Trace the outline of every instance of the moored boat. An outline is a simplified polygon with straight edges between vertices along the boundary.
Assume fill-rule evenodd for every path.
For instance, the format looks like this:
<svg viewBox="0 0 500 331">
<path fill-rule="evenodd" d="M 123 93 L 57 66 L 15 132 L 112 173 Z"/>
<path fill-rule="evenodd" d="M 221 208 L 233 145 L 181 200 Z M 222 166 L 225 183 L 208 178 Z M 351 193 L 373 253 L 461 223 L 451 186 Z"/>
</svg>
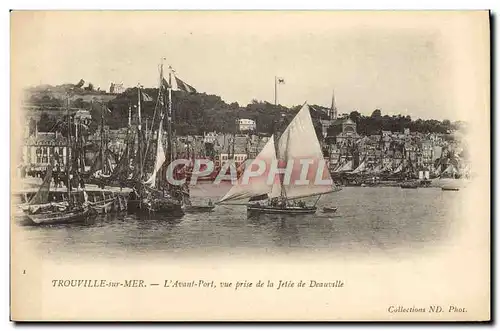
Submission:
<svg viewBox="0 0 500 331">
<path fill-rule="evenodd" d="M 328 213 L 332 213 L 336 212 L 338 208 L 336 207 L 324 207 L 323 210 L 323 212 Z"/>
<path fill-rule="evenodd" d="M 90 203 L 90 207 L 98 214 L 106 214 L 111 213 L 114 209 L 115 202 L 115 198 L 114 198 L 103 201 L 92 203 Z"/>
<path fill-rule="evenodd" d="M 49 196 L 52 176 L 52 172 L 55 160 L 51 159 L 44 179 L 37 192 L 29 202 L 23 206 L 26 217 L 36 224 L 74 223 L 85 220 L 90 215 L 91 211 L 87 199 L 87 195 L 85 191 L 77 192 L 73 192 L 71 185 L 71 180 L 70 176 L 66 176 L 66 183 L 67 191 L 66 195 L 61 195 L 62 201 L 49 201 Z M 71 174 L 69 152 L 66 156 L 66 173 Z M 71 147 L 71 135 L 68 140 L 68 148 Z M 70 128 L 70 120 L 68 115 L 68 128 Z M 83 193 L 83 199 L 81 196 L 79 193 Z M 78 172 L 74 174 L 78 177 Z"/>
<path fill-rule="evenodd" d="M 414 181 L 408 181 L 410 182 L 405 182 L 400 185 L 401 188 L 406 189 L 417 189 L 419 187 L 419 183 Z"/>
<path fill-rule="evenodd" d="M 317 210 L 316 206 L 307 206 L 303 207 L 286 205 L 287 206 L 278 206 L 266 205 L 255 204 L 247 206 L 247 212 L 253 212 L 271 214 L 314 214 Z"/>
<path fill-rule="evenodd" d="M 31 221 L 37 224 L 47 224 L 68 223 L 72 223 L 84 221 L 90 216 L 91 210 L 88 205 L 79 206 L 71 207 L 61 211 L 56 211 L 36 213 L 32 214 L 28 213 L 26 215 Z"/>
<path fill-rule="evenodd" d="M 459 191 L 459 188 L 457 187 L 447 186 L 443 186 L 441 189 L 444 191 Z"/>
</svg>

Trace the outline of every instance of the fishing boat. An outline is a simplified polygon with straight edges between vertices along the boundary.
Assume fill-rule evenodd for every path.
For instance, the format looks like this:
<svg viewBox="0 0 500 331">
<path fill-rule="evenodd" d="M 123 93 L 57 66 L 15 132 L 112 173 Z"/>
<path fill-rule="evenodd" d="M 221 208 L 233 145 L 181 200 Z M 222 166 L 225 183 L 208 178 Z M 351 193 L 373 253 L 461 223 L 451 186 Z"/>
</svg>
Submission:
<svg viewBox="0 0 500 331">
<path fill-rule="evenodd" d="M 458 187 L 450 186 L 443 186 L 441 189 L 444 191 L 459 191 L 459 188 Z"/>
<path fill-rule="evenodd" d="M 73 195 L 70 176 L 66 176 L 66 181 L 67 193 L 66 198 L 61 201 L 49 201 L 49 195 L 52 176 L 52 172 L 54 160 L 51 158 L 45 177 L 36 194 L 23 209 L 26 215 L 33 223 L 38 224 L 70 223 L 84 221 L 92 213 L 88 201 L 81 201 L 78 195 Z M 68 150 L 70 150 L 71 144 L 71 127 L 69 113 L 69 96 L 67 101 L 68 105 L 66 112 L 68 121 Z M 70 153 L 66 153 L 66 168 L 67 174 L 71 174 L 71 164 L 69 156 Z M 84 191 L 85 199 L 87 196 Z"/>
<path fill-rule="evenodd" d="M 249 199 L 245 204 L 248 212 L 254 213 L 277 214 L 314 214 L 317 210 L 316 205 L 321 196 L 332 192 L 339 191 L 340 187 L 334 185 L 324 159 L 322 150 L 315 131 L 311 117 L 309 106 L 305 103 L 281 135 L 275 134 L 270 138 L 262 150 L 244 171 L 243 175 L 216 204 L 235 204 L 234 201 Z M 290 181 L 286 180 L 284 175 L 275 176 L 268 180 L 269 175 L 272 165 L 281 164 L 291 164 Z M 247 174 L 255 168 L 255 166 L 266 165 L 266 171 L 260 176 L 252 177 Z M 301 161 L 306 159 L 310 162 L 306 172 L 306 181 L 298 174 L 302 174 Z M 308 205 L 303 199 L 316 197 L 315 203 Z M 317 184 L 318 177 L 322 182 Z"/>
<path fill-rule="evenodd" d="M 152 142 L 148 139 L 144 152 L 141 143 L 144 139 L 141 130 L 141 98 L 145 97 L 139 86 L 138 88 L 138 116 L 139 122 L 138 129 L 139 145 L 138 143 L 136 170 L 136 182 L 133 200 L 129 202 L 129 210 L 151 213 L 158 213 L 170 215 L 182 215 L 184 212 L 184 205 L 190 205 L 189 188 L 186 184 L 179 185 L 170 183 L 169 179 L 178 179 L 179 169 L 175 168 L 170 175 L 167 171 L 169 164 L 175 160 L 175 152 L 174 148 L 175 134 L 172 123 L 173 114 L 172 105 L 172 90 L 187 92 L 187 93 L 196 92 L 193 87 L 180 80 L 173 72 L 172 68 L 169 67 L 168 82 L 163 76 L 163 62 L 160 66 L 160 83 L 158 99 L 158 103 L 160 106 L 158 129 L 156 131 L 156 150 L 153 156 L 153 168 L 149 176 L 145 176 L 146 159 L 149 147 Z M 164 125 L 166 119 L 166 130 L 167 136 L 164 140 Z M 154 118 L 151 127 L 152 131 L 155 124 Z M 167 176 L 172 176 L 176 178 L 167 178 Z M 166 147 L 163 145 L 166 140 Z"/>
<path fill-rule="evenodd" d="M 89 200 L 89 204 L 92 209 L 98 214 L 107 214 L 112 212 L 115 211 L 115 206 L 118 198 L 116 197 L 111 193 L 105 194 L 107 193 L 103 192 L 99 200 L 96 195 L 93 196 L 94 200 L 93 202 Z"/>
<path fill-rule="evenodd" d="M 95 184 L 102 188 L 109 184 L 113 171 L 113 163 L 116 163 L 113 157 L 113 153 L 108 149 L 108 138 L 104 129 L 105 124 L 104 117 L 104 111 L 110 111 L 105 105 L 100 102 L 96 100 L 91 100 L 92 105 L 96 104 L 99 106 L 101 115 L 100 132 L 100 143 L 96 154 L 93 160 L 89 171 L 86 175 L 88 178 L 88 183 Z"/>
<path fill-rule="evenodd" d="M 417 189 L 419 187 L 419 183 L 416 181 L 406 181 L 401 184 L 400 187 L 404 189 Z"/>
<path fill-rule="evenodd" d="M 30 220 L 36 224 L 48 224 L 67 223 L 71 223 L 85 221 L 91 213 L 91 209 L 87 206 L 75 206 L 71 207 L 68 205 L 61 205 L 61 211 L 47 211 L 42 212 L 33 214 L 29 213 L 26 215 Z M 50 204 L 52 208 L 53 207 L 57 207 L 53 204 Z"/>
<path fill-rule="evenodd" d="M 324 207 L 323 210 L 323 212 L 328 213 L 334 213 L 336 212 L 338 208 L 336 207 Z"/>
</svg>

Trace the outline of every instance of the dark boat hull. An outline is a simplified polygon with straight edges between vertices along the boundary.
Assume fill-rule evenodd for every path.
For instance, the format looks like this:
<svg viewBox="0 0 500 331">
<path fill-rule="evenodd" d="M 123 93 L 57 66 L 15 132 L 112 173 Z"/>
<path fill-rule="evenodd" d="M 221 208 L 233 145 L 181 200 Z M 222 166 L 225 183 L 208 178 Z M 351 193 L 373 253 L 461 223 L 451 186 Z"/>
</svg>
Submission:
<svg viewBox="0 0 500 331">
<path fill-rule="evenodd" d="M 139 200 L 128 200 L 127 205 L 127 209 L 129 213 L 150 214 L 160 214 L 170 216 L 182 216 L 184 213 L 182 206 L 179 204 L 166 204 L 164 203 L 159 206 L 152 206 Z"/>
<path fill-rule="evenodd" d="M 215 207 L 216 206 L 186 206 L 184 209 L 185 212 L 190 213 L 195 213 L 208 212 L 212 211 Z"/>
<path fill-rule="evenodd" d="M 447 187 L 442 187 L 442 190 L 445 191 L 459 191 L 459 188 Z"/>
<path fill-rule="evenodd" d="M 70 223 L 74 223 L 84 221 L 90 216 L 91 212 L 91 208 L 84 208 L 81 210 L 69 211 L 45 213 L 35 214 L 29 214 L 25 215 L 34 223 L 37 224 L 49 224 Z"/>
<path fill-rule="evenodd" d="M 337 208 L 333 208 L 325 207 L 324 209 L 323 207 L 323 212 L 328 213 L 333 213 L 337 211 Z"/>
<path fill-rule="evenodd" d="M 318 208 L 314 207 L 307 207 L 303 208 L 297 207 L 288 207 L 282 208 L 284 207 L 264 206 L 247 206 L 247 211 L 250 212 L 255 213 L 278 214 L 314 214 Z"/>
</svg>

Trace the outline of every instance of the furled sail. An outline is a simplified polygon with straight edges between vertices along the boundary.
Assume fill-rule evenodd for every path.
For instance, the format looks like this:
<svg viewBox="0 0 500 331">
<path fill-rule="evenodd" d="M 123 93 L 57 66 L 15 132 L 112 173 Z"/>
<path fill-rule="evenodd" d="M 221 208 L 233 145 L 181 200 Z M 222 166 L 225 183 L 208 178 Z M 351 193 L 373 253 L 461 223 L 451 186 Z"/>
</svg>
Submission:
<svg viewBox="0 0 500 331">
<path fill-rule="evenodd" d="M 133 151 L 134 147 L 134 142 L 133 135 L 132 137 L 127 139 L 127 144 L 125 150 L 122 155 L 118 163 L 114 169 L 111 178 L 114 179 L 127 179 L 131 170 L 130 167 L 131 151 Z"/>
<path fill-rule="evenodd" d="M 164 163 L 166 159 L 166 157 L 163 145 L 163 118 L 160 122 L 158 132 L 157 148 L 155 164 L 152 175 L 150 177 L 144 184 L 154 187 L 156 184 L 156 179 L 158 171 L 160 170 Z"/>
<path fill-rule="evenodd" d="M 267 194 L 271 191 L 272 184 L 268 184 L 268 175 L 270 166 L 276 159 L 274 136 L 270 138 L 262 150 L 252 162 L 247 166 L 236 184 L 221 198 L 219 202 L 249 199 L 255 197 Z M 254 177 L 248 177 L 248 171 L 257 171 L 258 164 L 263 162 L 267 168 L 262 175 Z M 247 177 L 249 181 L 245 182 Z"/>
<path fill-rule="evenodd" d="M 289 180 L 283 175 L 283 185 L 275 183 L 269 197 L 277 197 L 283 195 L 287 198 L 298 198 L 328 193 L 333 191 L 333 183 L 319 142 L 316 133 L 310 114 L 310 110 L 308 105 L 304 104 L 300 110 L 282 134 L 279 140 L 277 148 L 278 152 L 277 159 L 283 162 L 292 169 Z M 305 170 L 307 161 L 308 166 L 307 173 Z M 286 192 L 280 192 L 283 188 Z M 293 162 L 293 167 L 289 165 Z"/>
</svg>

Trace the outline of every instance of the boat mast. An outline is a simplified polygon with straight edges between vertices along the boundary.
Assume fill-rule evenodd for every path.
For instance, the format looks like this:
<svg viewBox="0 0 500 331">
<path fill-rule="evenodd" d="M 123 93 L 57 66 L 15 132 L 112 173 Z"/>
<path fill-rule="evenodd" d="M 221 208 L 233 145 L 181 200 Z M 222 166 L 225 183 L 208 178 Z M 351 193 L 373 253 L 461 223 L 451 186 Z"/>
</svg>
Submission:
<svg viewBox="0 0 500 331">
<path fill-rule="evenodd" d="M 160 148 L 163 148 L 162 143 L 163 145 L 162 139 L 160 139 L 160 130 L 162 130 L 164 115 L 165 115 L 164 106 L 165 102 L 164 102 L 160 102 L 160 118 L 159 125 L 156 136 L 157 146 L 157 151 L 159 147 Z M 161 58 L 160 67 L 160 83 L 158 92 L 159 94 L 159 98 L 163 98 L 163 101 L 164 101 L 164 96 L 162 92 L 163 80 L 163 59 L 165 58 Z M 162 187 L 163 177 L 164 176 L 161 176 L 156 178 L 158 188 Z M 161 99 L 158 100 L 162 101 Z"/>
<path fill-rule="evenodd" d="M 172 123 L 172 71 L 173 71 L 171 66 L 169 66 L 169 76 L 168 97 L 168 106 L 167 127 L 168 151 L 167 150 L 168 157 L 168 163 L 170 164 L 173 160 L 173 155 L 174 153 L 172 143 L 173 145 Z"/>
<path fill-rule="evenodd" d="M 101 105 L 101 127 L 100 134 L 101 138 L 100 145 L 100 154 L 102 165 L 102 169 L 103 173 L 106 173 L 106 162 L 104 156 L 104 112 L 102 104 Z"/>
<path fill-rule="evenodd" d="M 141 120 L 141 101 L 140 103 L 141 96 L 140 98 L 141 93 L 140 89 L 140 85 L 139 84 L 137 88 L 138 92 L 138 102 L 137 106 L 138 110 L 138 143 L 139 141 L 138 147 L 139 159 L 140 175 L 140 179 L 141 181 L 143 176 L 142 157 L 142 152 L 141 145 L 142 141 Z"/>
<path fill-rule="evenodd" d="M 130 131 L 131 125 L 131 113 L 132 109 L 131 104 L 129 101 L 128 117 L 128 131 Z"/>
<path fill-rule="evenodd" d="M 68 92 L 67 97 L 66 114 L 67 118 L 68 132 L 67 146 L 66 157 L 66 165 L 67 183 L 66 183 L 68 195 L 68 201 L 70 208 L 72 204 L 72 200 L 70 184 L 70 160 L 71 138 L 71 123 L 69 113 L 69 105 L 70 101 L 69 94 Z"/>
<path fill-rule="evenodd" d="M 275 145 L 275 151 L 278 163 L 280 161 L 279 156 L 280 155 L 279 150 L 279 140 L 280 140 L 283 133 L 284 132 L 280 132 L 281 127 L 274 131 L 276 132 L 275 133 L 275 142 L 274 147 Z M 283 181 L 284 177 L 284 174 L 279 174 L 280 186 L 281 190 L 280 191 L 280 196 L 281 200 L 287 200 L 286 191 Z M 279 126 L 283 127 L 284 118 L 284 114 L 280 115 L 282 116 L 279 123 Z M 286 149 L 285 152 L 285 160 L 283 161 L 286 161 Z M 287 134 L 289 135 L 289 130 Z"/>
</svg>

